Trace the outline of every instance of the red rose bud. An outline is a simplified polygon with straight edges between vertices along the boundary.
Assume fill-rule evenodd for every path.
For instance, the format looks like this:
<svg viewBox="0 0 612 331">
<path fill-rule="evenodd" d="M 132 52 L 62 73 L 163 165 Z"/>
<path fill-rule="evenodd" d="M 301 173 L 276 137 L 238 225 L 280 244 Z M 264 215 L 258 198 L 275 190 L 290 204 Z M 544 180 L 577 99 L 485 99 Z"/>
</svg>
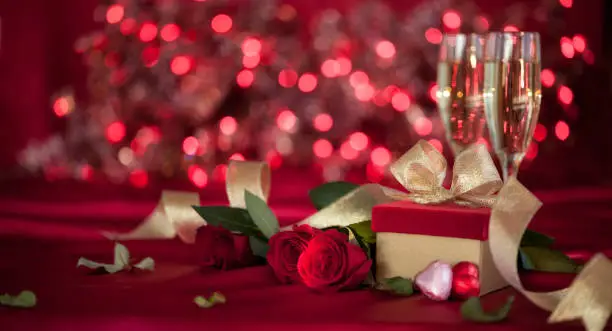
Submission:
<svg viewBox="0 0 612 331">
<path fill-rule="evenodd" d="M 297 266 L 299 257 L 306 249 L 309 243 L 314 236 L 323 231 L 307 225 L 294 226 L 293 231 L 286 231 L 277 233 L 269 239 L 269 250 L 267 254 L 267 260 L 274 272 L 277 278 L 283 283 L 296 283 L 301 282 L 301 278 L 298 273 Z"/>
<path fill-rule="evenodd" d="M 464 261 L 457 264 L 453 267 L 452 296 L 454 298 L 462 300 L 475 296 L 479 296 L 480 291 L 479 270 L 478 266 L 473 263 Z"/>
<path fill-rule="evenodd" d="M 307 248 L 298 259 L 298 272 L 304 284 L 310 288 L 319 291 L 335 291 L 353 288 L 362 283 L 366 278 L 370 270 L 372 263 L 360 247 L 348 242 L 348 236 L 334 229 L 319 233 L 311 240 Z"/>
<path fill-rule="evenodd" d="M 224 270 L 248 266 L 253 263 L 255 259 L 250 248 L 249 239 L 247 236 L 234 234 L 227 230 L 221 227 L 215 227 L 211 225 L 199 227 L 196 239 L 196 244 L 199 251 L 203 252 L 202 263 L 203 267 L 213 267 L 220 268 Z"/>
<path fill-rule="evenodd" d="M 451 267 L 449 264 L 439 261 L 434 261 L 423 270 L 415 276 L 415 285 L 424 295 L 433 300 L 438 301 L 443 301 L 448 299 L 451 293 L 451 289 L 453 277 L 453 272 Z"/>
</svg>

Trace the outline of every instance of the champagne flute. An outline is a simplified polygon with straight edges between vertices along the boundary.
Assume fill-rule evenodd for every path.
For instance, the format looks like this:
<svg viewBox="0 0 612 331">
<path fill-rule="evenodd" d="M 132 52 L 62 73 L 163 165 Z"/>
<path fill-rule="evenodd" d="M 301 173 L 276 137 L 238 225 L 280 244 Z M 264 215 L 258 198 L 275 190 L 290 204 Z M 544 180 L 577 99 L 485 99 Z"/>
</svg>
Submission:
<svg viewBox="0 0 612 331">
<path fill-rule="evenodd" d="M 483 64 L 484 44 L 485 40 L 483 36 L 475 34 L 445 34 L 440 49 L 437 76 L 437 90 L 438 107 L 441 119 L 445 127 L 446 137 L 454 154 L 458 154 L 479 140 L 483 134 L 485 123 L 483 104 L 483 85 L 484 75 Z"/>
<path fill-rule="evenodd" d="M 541 100 L 540 62 L 540 38 L 538 33 L 522 32 L 506 32 L 502 33 L 490 33 L 486 39 L 485 60 L 484 101 L 487 125 L 489 130 L 491 144 L 499 159 L 503 173 L 504 181 L 516 176 L 520 165 L 530 144 L 539 115 Z"/>
</svg>

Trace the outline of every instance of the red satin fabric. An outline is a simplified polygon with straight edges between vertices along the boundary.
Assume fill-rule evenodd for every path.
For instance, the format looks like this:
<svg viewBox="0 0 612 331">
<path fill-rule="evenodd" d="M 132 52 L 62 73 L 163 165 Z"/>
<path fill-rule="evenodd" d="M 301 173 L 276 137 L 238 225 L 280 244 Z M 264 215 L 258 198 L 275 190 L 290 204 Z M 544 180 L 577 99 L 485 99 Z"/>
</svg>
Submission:
<svg viewBox="0 0 612 331">
<path fill-rule="evenodd" d="M 9 292 L 15 294 L 24 289 L 34 290 L 39 297 L 39 306 L 30 310 L 16 310 L 0 306 L 0 329 L 25 331 L 110 330 L 116 331 L 165 330 L 202 330 L 222 327 L 226 330 L 401 330 L 544 330 L 583 329 L 578 322 L 559 325 L 546 325 L 547 314 L 510 289 L 488 295 L 483 300 L 486 307 L 501 303 L 510 293 L 518 296 L 508 321 L 498 325 L 478 325 L 461 321 L 458 302 L 436 303 L 422 297 L 398 298 L 367 290 L 318 295 L 300 285 L 280 285 L 268 267 L 263 266 L 227 271 L 200 268 L 202 252 L 200 244 L 186 245 L 177 240 L 154 240 L 124 242 L 135 258 L 153 257 L 157 264 L 155 272 L 122 273 L 113 275 L 91 275 L 87 269 L 76 269 L 76 261 L 82 256 L 98 261 L 112 261 L 113 244 L 99 235 L 100 230 L 128 231 L 153 210 L 159 191 L 112 191 L 110 187 L 61 182 L 49 185 L 15 183 L 0 190 L 0 293 Z M 612 190 L 578 189 L 537 193 L 549 206 L 536 215 L 532 228 L 556 237 L 560 247 L 585 261 L 595 251 L 612 252 Z M 284 225 L 300 220 L 314 211 L 306 199 L 306 191 L 315 185 L 315 177 L 297 176 L 297 172 L 274 173 L 271 205 Z M 522 278 L 529 289 L 550 290 L 569 285 L 574 275 L 531 273 Z M 196 295 L 208 295 L 217 290 L 226 295 L 228 303 L 209 310 L 198 308 L 191 302 Z M 226 204 L 222 183 L 217 183 L 200 192 L 203 204 Z"/>
<path fill-rule="evenodd" d="M 376 232 L 388 232 L 448 237 L 481 240 L 488 240 L 488 222 L 490 214 L 490 208 L 475 208 L 463 207 L 453 203 L 435 206 L 421 205 L 407 201 L 399 201 L 392 203 L 376 206 L 372 212 L 372 229 Z"/>
</svg>

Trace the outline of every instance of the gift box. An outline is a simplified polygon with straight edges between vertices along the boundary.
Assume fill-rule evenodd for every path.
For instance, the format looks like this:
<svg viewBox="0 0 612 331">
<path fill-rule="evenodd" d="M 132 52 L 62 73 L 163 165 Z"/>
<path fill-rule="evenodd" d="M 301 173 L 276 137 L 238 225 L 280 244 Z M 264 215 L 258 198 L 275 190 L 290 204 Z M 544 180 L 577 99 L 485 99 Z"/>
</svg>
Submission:
<svg viewBox="0 0 612 331">
<path fill-rule="evenodd" d="M 453 265 L 462 261 L 468 261 L 478 265 L 481 289 L 480 296 L 507 286 L 494 264 L 488 244 L 488 227 L 490 215 L 490 208 L 473 208 L 450 203 L 439 205 L 421 205 L 406 200 L 375 206 L 372 212 L 372 228 L 377 237 L 376 258 L 376 275 L 378 280 L 399 276 L 412 279 L 434 261 L 439 260 Z"/>
</svg>

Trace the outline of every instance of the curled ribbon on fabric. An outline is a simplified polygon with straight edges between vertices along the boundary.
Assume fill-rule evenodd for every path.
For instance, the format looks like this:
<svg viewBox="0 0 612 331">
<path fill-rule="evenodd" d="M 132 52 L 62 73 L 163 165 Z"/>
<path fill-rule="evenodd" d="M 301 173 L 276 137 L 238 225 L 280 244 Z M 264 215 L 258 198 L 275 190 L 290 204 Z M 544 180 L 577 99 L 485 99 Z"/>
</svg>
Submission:
<svg viewBox="0 0 612 331">
<path fill-rule="evenodd" d="M 521 184 L 516 179 L 512 178 L 502 188 L 492 209 L 489 227 L 489 244 L 493 260 L 500 273 L 509 284 L 524 295 L 536 305 L 552 313 L 549 319 L 549 323 L 561 322 L 580 318 L 588 331 L 599 331 L 604 329 L 612 311 L 612 288 L 609 283 L 612 279 L 612 262 L 602 254 L 597 254 L 590 260 L 568 288 L 550 292 L 541 293 L 528 291 L 521 284 L 516 261 L 522 237 L 532 218 L 541 206 L 541 202 Z"/>
<path fill-rule="evenodd" d="M 140 225 L 130 232 L 121 234 L 111 233 L 103 234 L 113 240 L 150 239 L 170 239 L 177 236 L 186 243 L 195 243 L 196 229 L 207 223 L 195 211 L 192 206 L 200 204 L 199 194 L 193 192 L 163 191 L 160 201 L 154 210 Z M 226 178 L 226 189 L 229 202 L 231 207 L 245 208 L 244 191 L 248 190 L 266 201 L 269 193 L 270 171 L 267 163 L 231 161 L 228 166 Z"/>
</svg>

